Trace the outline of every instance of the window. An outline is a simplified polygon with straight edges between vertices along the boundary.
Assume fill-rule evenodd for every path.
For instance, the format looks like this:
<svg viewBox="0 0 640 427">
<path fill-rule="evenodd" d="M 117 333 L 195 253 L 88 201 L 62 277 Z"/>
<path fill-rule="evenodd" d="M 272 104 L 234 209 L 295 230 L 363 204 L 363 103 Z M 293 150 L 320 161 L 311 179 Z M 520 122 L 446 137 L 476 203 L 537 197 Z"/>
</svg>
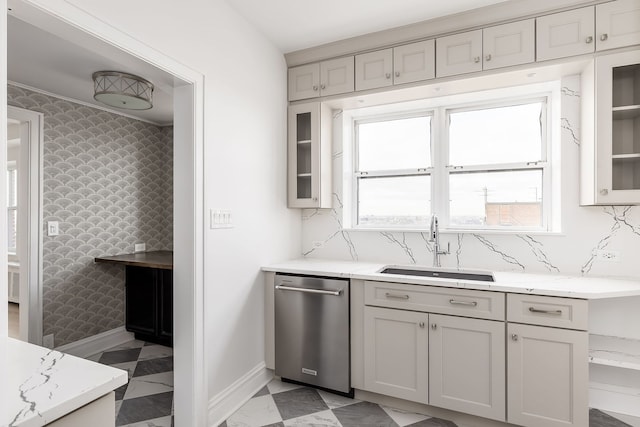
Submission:
<svg viewBox="0 0 640 427">
<path fill-rule="evenodd" d="M 502 101 L 459 104 L 444 103 L 419 112 L 358 117 L 353 120 L 354 147 L 352 184 L 353 206 L 352 224 L 354 228 L 421 229 L 428 228 L 431 214 L 436 214 L 444 227 L 454 230 L 548 230 L 551 193 L 547 119 L 551 93 Z"/>
<path fill-rule="evenodd" d="M 9 163 L 7 170 L 7 201 L 8 213 L 7 217 L 8 231 L 8 251 L 11 255 L 16 253 L 17 229 L 17 196 L 18 190 L 17 185 L 17 171 L 15 163 Z"/>
</svg>

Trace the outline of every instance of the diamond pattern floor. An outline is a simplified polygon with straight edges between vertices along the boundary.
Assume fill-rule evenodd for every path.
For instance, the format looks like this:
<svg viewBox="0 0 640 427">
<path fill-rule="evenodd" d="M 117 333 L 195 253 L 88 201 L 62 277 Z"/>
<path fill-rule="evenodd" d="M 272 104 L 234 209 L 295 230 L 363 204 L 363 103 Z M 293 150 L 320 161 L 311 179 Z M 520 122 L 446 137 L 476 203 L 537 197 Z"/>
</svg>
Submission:
<svg viewBox="0 0 640 427">
<path fill-rule="evenodd" d="M 129 383 L 115 390 L 116 408 L 116 426 L 123 427 L 173 427 L 173 353 L 172 348 L 150 343 L 136 340 L 86 358 L 94 361 L 122 369 L 127 371 L 129 375 Z"/>
<path fill-rule="evenodd" d="M 310 426 L 361 427 L 367 426 L 386 427 L 458 427 L 454 422 L 447 420 L 399 410 L 371 403 L 343 397 L 319 390 L 288 383 L 284 383 L 276 378 L 256 394 L 242 407 L 219 427 L 265 427 Z M 591 409 L 589 427 L 630 427 L 630 425 L 616 419 L 598 410 Z"/>
</svg>

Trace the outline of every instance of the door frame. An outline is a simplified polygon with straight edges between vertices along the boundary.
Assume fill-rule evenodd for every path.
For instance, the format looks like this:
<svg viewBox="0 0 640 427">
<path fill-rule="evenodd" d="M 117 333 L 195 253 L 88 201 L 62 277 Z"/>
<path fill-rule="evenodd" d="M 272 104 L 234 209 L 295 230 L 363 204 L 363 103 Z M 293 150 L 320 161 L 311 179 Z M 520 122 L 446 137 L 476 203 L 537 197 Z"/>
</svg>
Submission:
<svg viewBox="0 0 640 427">
<path fill-rule="evenodd" d="M 43 132 L 44 114 L 12 106 L 7 106 L 7 117 L 21 122 L 19 182 L 26 183 L 27 190 L 18 196 L 18 208 L 27 210 L 27 216 L 19 215 L 18 226 L 18 257 L 20 264 L 20 294 L 19 298 L 20 306 L 20 339 L 38 345 L 42 345 L 43 332 L 42 321 L 42 247 L 43 243 L 42 226 L 42 164 Z"/>
<path fill-rule="evenodd" d="M 206 367 L 204 360 L 204 158 L 204 75 L 155 50 L 77 7 L 63 0 L 0 0 L 3 26 L 4 30 L 0 30 L 0 57 L 6 58 L 7 31 L 6 22 L 7 5 L 14 8 L 13 13 L 19 12 L 21 19 L 54 33 L 63 33 L 72 27 L 113 46 L 175 76 L 178 82 L 174 87 L 174 141 L 181 141 L 174 148 L 174 287 L 179 284 L 180 292 L 174 292 L 174 391 L 175 425 L 204 427 L 206 423 L 208 396 L 206 390 Z M 7 78 L 6 69 L 0 72 L 0 117 L 7 117 L 6 92 Z M 6 283 L 6 266 L 0 266 L 0 302 L 7 298 Z M 6 119 L 4 124 L 0 123 L 0 150 L 6 151 Z M 0 325 L 0 332 L 6 331 L 6 308 L 1 304 L 0 314 L 5 318 Z M 6 247 L 0 244 L 0 256 L 6 256 Z M 0 178 L 0 185 L 6 185 L 4 174 Z M 4 200 L 0 202 L 0 208 L 7 204 Z M 7 215 L 0 212 L 0 220 Z"/>
</svg>

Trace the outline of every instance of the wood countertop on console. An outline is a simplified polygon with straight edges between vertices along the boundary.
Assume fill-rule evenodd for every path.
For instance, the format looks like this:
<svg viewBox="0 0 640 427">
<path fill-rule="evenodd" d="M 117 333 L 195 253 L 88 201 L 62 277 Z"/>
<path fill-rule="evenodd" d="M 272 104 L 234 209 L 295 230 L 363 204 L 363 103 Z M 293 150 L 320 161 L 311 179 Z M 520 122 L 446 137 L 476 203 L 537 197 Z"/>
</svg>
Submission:
<svg viewBox="0 0 640 427">
<path fill-rule="evenodd" d="M 97 257 L 93 260 L 97 263 L 112 263 L 132 266 L 152 268 L 172 270 L 173 268 L 173 251 L 151 251 L 149 252 L 142 252 L 102 257 Z"/>
</svg>

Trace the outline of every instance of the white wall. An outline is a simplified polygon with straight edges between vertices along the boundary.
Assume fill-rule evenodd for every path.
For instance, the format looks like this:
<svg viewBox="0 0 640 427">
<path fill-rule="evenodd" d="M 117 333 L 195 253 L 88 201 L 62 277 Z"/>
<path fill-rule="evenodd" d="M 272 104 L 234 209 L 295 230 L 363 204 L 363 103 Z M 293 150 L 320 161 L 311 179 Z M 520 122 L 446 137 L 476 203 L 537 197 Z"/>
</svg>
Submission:
<svg viewBox="0 0 640 427">
<path fill-rule="evenodd" d="M 261 265 L 294 257 L 300 250 L 300 212 L 286 209 L 286 67 L 282 54 L 221 0 L 186 0 L 178 3 L 172 2 L 114 0 L 107 2 L 96 0 L 70 0 L 69 2 L 168 56 L 205 75 L 205 209 L 228 209 L 232 211 L 235 229 L 205 230 L 205 359 L 207 363 L 209 397 L 214 396 L 264 360 L 263 351 L 263 301 Z M 180 141 L 175 141 L 175 150 L 180 150 Z"/>
</svg>

